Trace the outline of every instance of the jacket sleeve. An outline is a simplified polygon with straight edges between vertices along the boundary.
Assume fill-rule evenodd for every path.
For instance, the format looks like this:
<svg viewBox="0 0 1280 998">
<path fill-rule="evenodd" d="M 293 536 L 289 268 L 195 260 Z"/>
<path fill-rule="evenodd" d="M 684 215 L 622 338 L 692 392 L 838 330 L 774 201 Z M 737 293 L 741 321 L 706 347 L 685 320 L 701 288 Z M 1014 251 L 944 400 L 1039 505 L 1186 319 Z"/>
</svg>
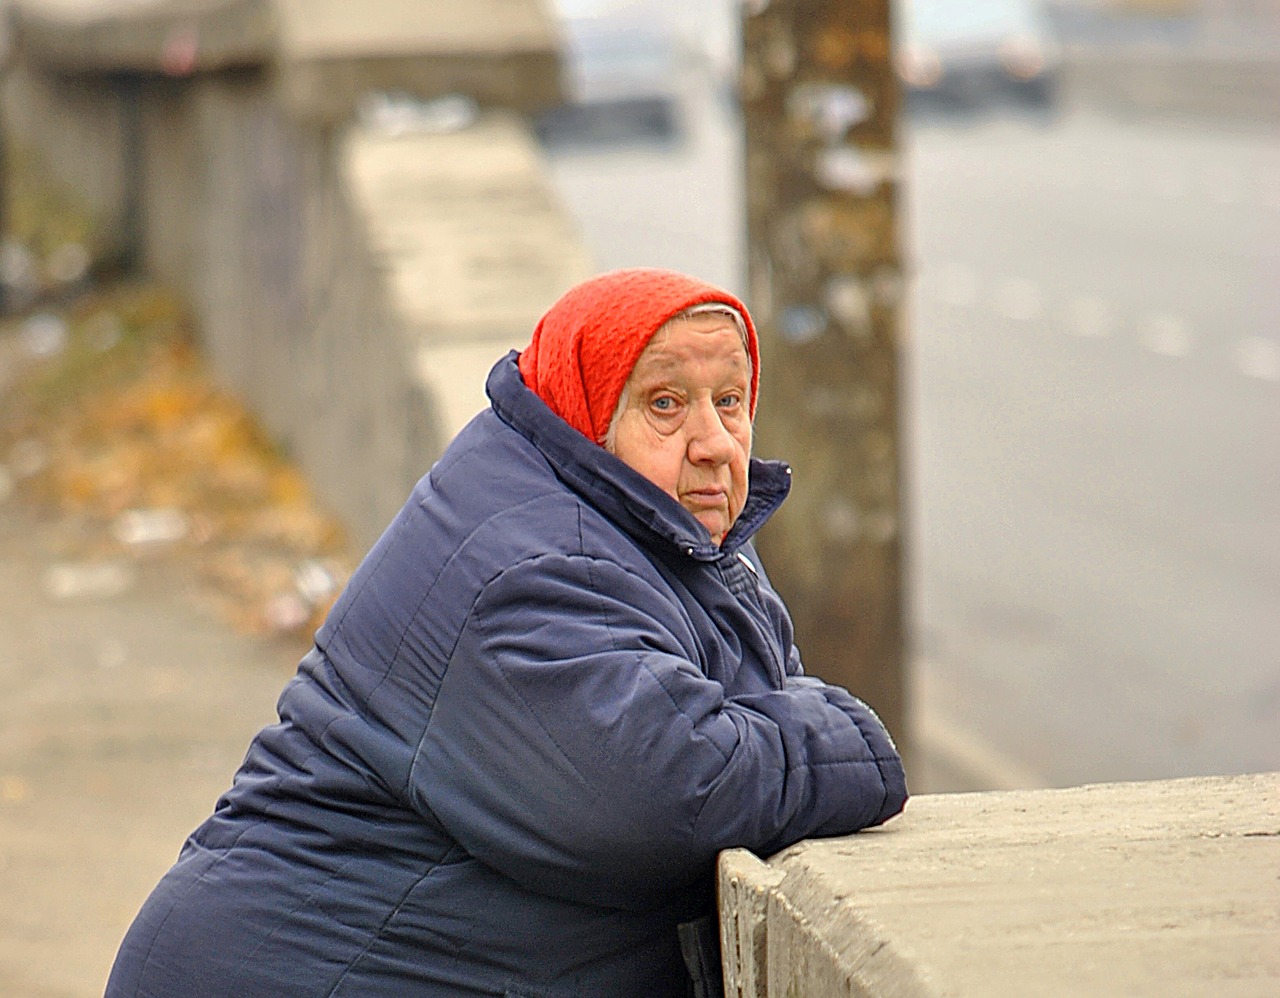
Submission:
<svg viewBox="0 0 1280 998">
<path fill-rule="evenodd" d="M 583 556 L 546 556 L 512 567 L 484 587 L 448 665 L 413 767 L 410 793 L 470 854 L 538 893 L 609 907 L 645 907 L 710 870 L 718 850 L 741 845 L 767 855 L 805 837 L 842 834 L 881 823 L 902 809 L 906 796 L 902 765 L 887 734 L 872 712 L 847 692 L 807 677 L 788 677 L 785 689 L 731 699 L 689 661 L 667 623 L 676 613 L 660 593 L 612 563 Z"/>
</svg>

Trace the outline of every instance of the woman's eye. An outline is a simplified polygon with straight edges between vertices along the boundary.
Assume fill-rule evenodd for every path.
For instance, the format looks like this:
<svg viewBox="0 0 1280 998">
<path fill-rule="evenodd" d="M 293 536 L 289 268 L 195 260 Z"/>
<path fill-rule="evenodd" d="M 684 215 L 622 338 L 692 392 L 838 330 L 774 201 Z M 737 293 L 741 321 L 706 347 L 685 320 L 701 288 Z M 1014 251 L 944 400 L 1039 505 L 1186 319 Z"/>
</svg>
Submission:
<svg viewBox="0 0 1280 998">
<path fill-rule="evenodd" d="M 717 402 L 718 406 L 722 408 L 733 408 L 740 404 L 741 400 L 741 396 L 736 393 L 729 393 L 719 398 Z"/>
<path fill-rule="evenodd" d="M 654 399 L 651 404 L 654 409 L 661 412 L 669 412 L 675 409 L 675 400 L 668 396 L 661 396 Z"/>
</svg>

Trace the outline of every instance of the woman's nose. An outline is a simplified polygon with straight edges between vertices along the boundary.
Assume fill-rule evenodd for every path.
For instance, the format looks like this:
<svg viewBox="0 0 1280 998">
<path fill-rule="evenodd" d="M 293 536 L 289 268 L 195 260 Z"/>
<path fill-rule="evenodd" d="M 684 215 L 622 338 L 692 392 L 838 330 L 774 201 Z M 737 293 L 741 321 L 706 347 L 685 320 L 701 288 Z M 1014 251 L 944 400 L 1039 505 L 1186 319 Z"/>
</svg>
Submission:
<svg viewBox="0 0 1280 998">
<path fill-rule="evenodd" d="M 689 459 L 694 463 L 706 463 L 723 464 L 731 460 L 735 443 L 734 438 L 722 421 L 720 412 L 712 400 L 705 400 L 694 405 L 686 420 Z"/>
</svg>

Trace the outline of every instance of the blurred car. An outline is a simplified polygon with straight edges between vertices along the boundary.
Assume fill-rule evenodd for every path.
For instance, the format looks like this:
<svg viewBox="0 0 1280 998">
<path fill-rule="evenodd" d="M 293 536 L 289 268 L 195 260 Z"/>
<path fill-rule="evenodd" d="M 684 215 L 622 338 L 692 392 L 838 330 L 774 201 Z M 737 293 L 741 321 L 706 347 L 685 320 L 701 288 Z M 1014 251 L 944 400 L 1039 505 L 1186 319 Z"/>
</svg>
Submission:
<svg viewBox="0 0 1280 998">
<path fill-rule="evenodd" d="M 639 10 L 623 3 L 611 9 L 581 10 L 560 18 L 566 102 L 539 117 L 538 132 L 547 140 L 609 141 L 641 138 L 671 140 L 679 135 L 679 47 L 671 30 L 659 19 L 645 18 Z"/>
<path fill-rule="evenodd" d="M 1061 56 L 1042 12 L 1035 0 L 897 0 L 896 9 L 894 61 L 910 107 L 941 105 L 956 108 L 975 108 L 1010 100 L 1047 110 L 1055 103 Z"/>
</svg>

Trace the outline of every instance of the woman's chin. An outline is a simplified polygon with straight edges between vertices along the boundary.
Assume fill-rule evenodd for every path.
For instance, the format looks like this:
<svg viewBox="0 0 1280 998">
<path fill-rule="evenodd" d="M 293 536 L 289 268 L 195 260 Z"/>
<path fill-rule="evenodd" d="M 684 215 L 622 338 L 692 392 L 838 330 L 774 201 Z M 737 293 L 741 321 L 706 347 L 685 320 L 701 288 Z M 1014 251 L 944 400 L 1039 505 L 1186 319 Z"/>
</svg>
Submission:
<svg viewBox="0 0 1280 998">
<path fill-rule="evenodd" d="M 718 545 L 722 542 L 728 531 L 728 526 L 723 515 L 703 513 L 696 515 L 696 518 L 708 531 L 714 544 Z"/>
</svg>

